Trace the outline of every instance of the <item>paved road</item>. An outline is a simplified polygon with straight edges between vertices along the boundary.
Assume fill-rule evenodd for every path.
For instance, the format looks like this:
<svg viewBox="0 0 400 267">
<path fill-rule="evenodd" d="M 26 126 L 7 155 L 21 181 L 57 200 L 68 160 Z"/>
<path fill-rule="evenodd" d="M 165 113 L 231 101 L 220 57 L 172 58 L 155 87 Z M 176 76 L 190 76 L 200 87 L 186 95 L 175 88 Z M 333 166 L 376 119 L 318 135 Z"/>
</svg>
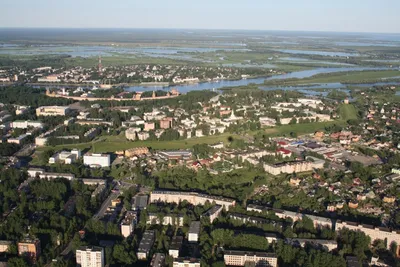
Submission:
<svg viewBox="0 0 400 267">
<path fill-rule="evenodd" d="M 132 184 L 121 182 L 121 185 L 116 184 L 114 188 L 114 192 L 113 192 L 108 196 L 106 200 L 104 200 L 100 208 L 97 213 L 93 216 L 93 219 L 99 219 L 103 218 L 105 213 L 107 209 L 111 204 L 111 201 L 116 198 L 122 193 L 121 190 L 122 189 L 128 188 L 132 186 Z M 65 258 L 69 255 L 72 249 L 72 239 L 61 253 L 60 255 Z"/>
<path fill-rule="evenodd" d="M 18 157 L 29 156 L 34 152 L 35 146 L 34 144 L 27 144 L 14 154 L 14 156 Z"/>
</svg>

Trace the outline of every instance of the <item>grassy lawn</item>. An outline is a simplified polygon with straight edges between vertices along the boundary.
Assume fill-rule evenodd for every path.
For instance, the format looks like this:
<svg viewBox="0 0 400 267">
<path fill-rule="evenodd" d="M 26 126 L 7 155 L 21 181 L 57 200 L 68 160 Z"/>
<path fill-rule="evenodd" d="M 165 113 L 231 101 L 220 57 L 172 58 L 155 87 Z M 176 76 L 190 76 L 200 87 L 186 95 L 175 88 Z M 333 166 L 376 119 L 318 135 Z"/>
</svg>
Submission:
<svg viewBox="0 0 400 267">
<path fill-rule="evenodd" d="M 340 115 L 340 118 L 345 121 L 352 119 L 357 119 L 357 111 L 354 105 L 350 104 L 342 104 L 340 107 L 339 111 Z"/>
<path fill-rule="evenodd" d="M 179 65 L 186 64 L 182 61 L 179 61 L 171 59 L 159 57 L 137 57 L 130 55 L 125 56 L 119 54 L 115 56 L 110 56 L 102 57 L 102 65 L 106 67 L 109 66 L 119 66 L 137 64 L 164 64 Z M 90 57 L 86 58 L 78 57 L 70 58 L 65 60 L 68 67 L 79 66 L 86 67 L 90 67 L 97 66 L 98 62 L 98 57 Z"/>
<path fill-rule="evenodd" d="M 336 120 L 334 121 L 324 122 L 306 123 L 302 124 L 284 125 L 273 128 L 269 128 L 264 130 L 265 133 L 271 137 L 288 135 L 292 132 L 297 133 L 297 135 L 301 135 L 313 133 L 319 130 L 324 130 L 326 126 L 331 126 L 335 124 L 338 125 L 344 125 L 345 123 L 344 121 L 340 120 Z"/>
<path fill-rule="evenodd" d="M 67 145 L 60 145 L 53 147 L 47 147 L 37 149 L 39 150 L 44 150 L 50 148 L 55 150 L 70 149 L 77 148 L 82 150 L 86 149 L 90 149 L 90 151 L 99 153 L 112 152 L 123 150 L 136 147 L 150 147 L 154 149 L 160 150 L 175 149 L 181 149 L 190 148 L 197 144 L 201 144 L 204 143 L 209 144 L 213 144 L 218 142 L 222 142 L 227 143 L 229 135 L 235 138 L 240 136 L 232 134 L 227 133 L 223 134 L 214 136 L 208 136 L 197 138 L 193 138 L 184 140 L 166 141 L 127 141 L 123 135 L 113 136 L 103 136 L 92 142 L 88 143 L 75 144 Z"/>
<path fill-rule="evenodd" d="M 232 136 L 234 138 L 242 138 L 242 136 L 229 133 L 226 133 L 214 136 L 206 136 L 198 138 L 193 138 L 184 140 L 166 141 L 127 141 L 123 133 L 117 136 L 102 136 L 89 143 L 74 144 L 66 145 L 60 145 L 53 147 L 41 147 L 37 149 L 39 152 L 48 149 L 53 149 L 57 151 L 64 149 L 71 149 L 75 148 L 83 150 L 89 149 L 90 151 L 100 153 L 112 152 L 124 150 L 131 148 L 143 146 L 158 150 L 162 150 L 185 149 L 190 148 L 197 144 L 212 144 L 220 142 L 228 143 L 228 137 Z M 300 135 L 312 133 L 319 130 L 324 130 L 325 126 L 330 126 L 334 124 L 344 125 L 346 121 L 340 120 L 335 121 L 310 123 L 290 125 L 284 125 L 273 128 L 268 128 L 261 131 L 272 137 L 288 135 L 292 132 L 294 132 Z M 260 131 L 248 132 L 253 135 Z"/>
<path fill-rule="evenodd" d="M 286 85 L 291 84 L 291 85 L 298 84 L 323 83 L 327 83 L 340 82 L 344 83 L 359 82 L 373 82 L 380 79 L 385 78 L 389 78 L 393 77 L 400 76 L 400 72 L 395 70 L 386 70 L 382 71 L 377 71 L 343 72 L 335 73 L 327 75 L 326 74 L 322 75 L 316 75 L 309 78 L 293 80 L 285 81 L 280 81 L 285 83 Z M 265 83 L 267 84 L 277 82 L 272 80 Z"/>
</svg>

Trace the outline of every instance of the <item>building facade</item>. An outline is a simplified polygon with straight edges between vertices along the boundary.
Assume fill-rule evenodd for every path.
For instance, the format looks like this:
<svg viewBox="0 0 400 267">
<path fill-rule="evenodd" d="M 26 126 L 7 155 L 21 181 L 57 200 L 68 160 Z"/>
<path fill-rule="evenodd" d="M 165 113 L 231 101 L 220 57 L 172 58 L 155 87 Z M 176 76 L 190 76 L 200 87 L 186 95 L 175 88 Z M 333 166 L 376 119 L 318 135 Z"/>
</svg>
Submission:
<svg viewBox="0 0 400 267">
<path fill-rule="evenodd" d="M 85 247 L 80 247 L 76 252 L 76 260 L 77 266 L 82 267 L 104 267 L 105 264 L 104 259 L 104 249 L 101 247 L 87 246 L 83 246 Z"/>
<path fill-rule="evenodd" d="M 277 267 L 277 256 L 272 253 L 257 252 L 239 251 L 235 251 L 232 250 L 224 252 L 224 259 L 225 265 L 230 266 L 244 266 L 247 264 L 253 264 L 260 267 Z"/>
</svg>

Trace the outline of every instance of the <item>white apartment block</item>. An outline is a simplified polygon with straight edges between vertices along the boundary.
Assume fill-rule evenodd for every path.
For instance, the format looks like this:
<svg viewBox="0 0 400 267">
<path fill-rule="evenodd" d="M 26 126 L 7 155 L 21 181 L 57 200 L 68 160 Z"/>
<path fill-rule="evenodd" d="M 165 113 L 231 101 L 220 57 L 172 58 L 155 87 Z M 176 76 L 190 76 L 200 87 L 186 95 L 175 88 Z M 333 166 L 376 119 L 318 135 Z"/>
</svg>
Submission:
<svg viewBox="0 0 400 267">
<path fill-rule="evenodd" d="M 323 168 L 325 161 L 319 159 L 313 158 L 313 162 L 305 160 L 306 161 L 297 161 L 280 163 L 271 165 L 272 164 L 264 164 L 264 169 L 265 171 L 274 175 L 278 175 L 282 173 L 292 174 L 294 172 L 298 173 L 301 172 L 311 171 L 314 169 L 318 169 Z"/>
<path fill-rule="evenodd" d="M 387 248 L 389 249 L 392 243 L 395 242 L 396 244 L 400 244 L 400 233 L 396 231 L 393 231 L 389 229 L 380 227 L 375 227 L 371 225 L 367 225 L 359 224 L 351 222 L 347 222 L 338 220 L 336 223 L 335 231 L 339 231 L 344 228 L 355 231 L 360 231 L 364 233 L 371 238 L 371 245 L 376 239 L 383 240 L 387 239 Z M 397 250 L 397 254 L 398 256 L 400 252 L 400 248 L 398 245 Z"/>
<path fill-rule="evenodd" d="M 12 122 L 11 127 L 11 128 L 26 129 L 30 127 L 35 128 L 43 128 L 43 123 L 39 121 L 32 121 L 26 120 L 28 121 L 21 121 L 20 120 Z"/>
<path fill-rule="evenodd" d="M 228 211 L 231 206 L 235 206 L 236 202 L 235 200 L 218 196 L 207 195 L 193 192 L 171 191 L 153 191 L 150 195 L 150 202 L 157 202 L 178 203 L 185 200 L 194 205 L 204 205 L 207 201 L 211 203 L 215 202 L 215 204 L 223 206 Z"/>
<path fill-rule="evenodd" d="M 224 261 L 226 266 L 244 266 L 249 263 L 254 263 L 255 266 L 264 267 L 277 267 L 277 257 L 274 253 L 257 252 L 237 251 L 229 250 L 224 252 Z"/>
<path fill-rule="evenodd" d="M 83 163 L 86 165 L 93 167 L 110 167 L 111 164 L 110 159 L 110 155 L 108 154 L 100 154 L 92 153 L 88 153 L 84 155 L 83 159 Z"/>
<path fill-rule="evenodd" d="M 69 112 L 70 110 L 68 106 L 43 106 L 36 109 L 36 115 L 39 116 L 66 116 Z"/>
<path fill-rule="evenodd" d="M 81 157 L 81 153 L 80 150 L 74 149 L 71 151 L 63 151 L 59 153 L 57 153 L 51 157 L 49 159 L 48 163 L 50 164 L 54 164 L 58 162 L 61 162 L 65 164 L 71 164 Z"/>
<path fill-rule="evenodd" d="M 176 258 L 173 263 L 173 267 L 200 267 L 200 259 L 192 258 Z"/>
<path fill-rule="evenodd" d="M 104 249 L 101 247 L 87 246 L 85 247 L 80 247 L 76 252 L 76 260 L 77 266 L 84 267 L 103 267 L 105 266 L 104 257 Z"/>
<path fill-rule="evenodd" d="M 124 218 L 121 223 L 120 226 L 122 236 L 123 236 L 126 238 L 130 236 L 134 230 L 134 226 L 137 222 L 137 213 L 133 211 L 127 211 Z"/>
<path fill-rule="evenodd" d="M 162 222 L 160 222 L 160 218 L 154 213 L 149 213 L 148 216 L 147 224 L 157 224 L 166 225 L 173 225 L 182 227 L 183 225 L 183 215 L 166 215 L 162 217 Z"/>
</svg>

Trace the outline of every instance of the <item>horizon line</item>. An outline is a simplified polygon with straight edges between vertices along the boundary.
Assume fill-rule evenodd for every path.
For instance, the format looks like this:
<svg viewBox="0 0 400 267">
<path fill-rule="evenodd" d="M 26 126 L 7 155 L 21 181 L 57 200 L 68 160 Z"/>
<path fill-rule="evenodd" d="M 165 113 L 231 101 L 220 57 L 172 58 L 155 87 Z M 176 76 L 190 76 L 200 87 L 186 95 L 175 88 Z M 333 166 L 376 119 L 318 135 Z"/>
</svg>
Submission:
<svg viewBox="0 0 400 267">
<path fill-rule="evenodd" d="M 136 28 L 132 27 L 36 27 L 18 26 L 6 27 L 0 26 L 0 30 L 3 29 L 32 29 L 30 30 L 39 29 L 44 29 L 77 30 L 137 30 L 189 30 L 212 31 L 247 31 L 270 32 L 298 32 L 329 33 L 335 33 L 358 34 L 391 34 L 400 35 L 400 32 L 375 32 L 361 31 L 363 32 L 355 31 L 347 31 L 325 30 L 299 30 L 277 29 L 239 29 L 207 28 L 166 28 L 140 27 Z"/>
</svg>

